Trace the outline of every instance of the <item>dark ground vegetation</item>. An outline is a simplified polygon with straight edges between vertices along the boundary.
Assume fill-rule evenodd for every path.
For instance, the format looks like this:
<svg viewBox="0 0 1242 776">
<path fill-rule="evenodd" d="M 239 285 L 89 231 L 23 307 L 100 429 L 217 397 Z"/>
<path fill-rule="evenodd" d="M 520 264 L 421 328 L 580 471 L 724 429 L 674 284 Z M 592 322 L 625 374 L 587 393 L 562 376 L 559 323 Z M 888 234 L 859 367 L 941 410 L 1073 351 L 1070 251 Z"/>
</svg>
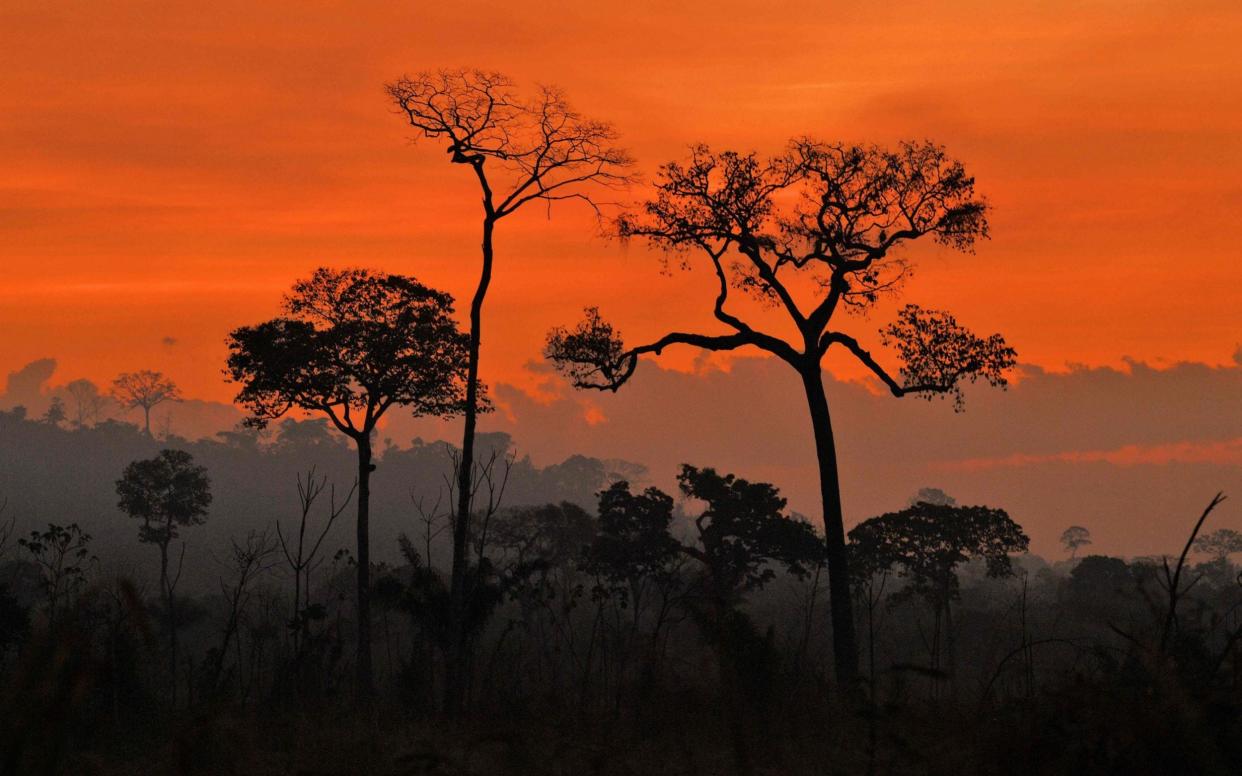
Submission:
<svg viewBox="0 0 1242 776">
<path fill-rule="evenodd" d="M 266 437 L 250 432 L 209 441 L 155 440 L 125 423 L 83 427 L 9 411 L 0 416 L 0 442 L 8 475 L 0 574 L 0 737 L 5 773 L 733 774 L 1236 773 L 1241 762 L 1239 610 L 1242 598 L 1230 537 L 1212 524 L 1224 507 L 1185 516 L 1198 541 L 1163 558 L 1126 559 L 1088 554 L 1077 532 L 1072 558 L 1051 563 L 1027 553 L 1024 532 L 998 507 L 963 507 L 930 490 L 904 510 L 868 520 L 850 532 L 863 674 L 858 686 L 842 687 L 833 679 L 822 540 L 810 525 L 789 514 L 777 489 L 706 468 L 684 467 L 673 494 L 627 482 L 642 475 L 585 459 L 542 470 L 497 452 L 484 478 L 496 491 L 478 514 L 471 544 L 468 706 L 451 716 L 443 713 L 444 651 L 449 643 L 446 516 L 432 501 L 376 492 L 376 548 L 370 580 L 375 696 L 356 694 L 355 572 L 348 549 L 351 451 L 331 436 L 294 422 Z M 164 446 L 181 450 L 206 471 L 214 498 L 205 520 L 182 523 L 167 546 L 170 571 L 163 578 L 158 524 L 139 534 L 132 487 L 116 496 L 128 463 L 158 459 Z M 422 466 L 427 488 L 451 478 L 451 447 L 428 445 L 379 455 L 378 475 Z M 65 511 L 65 520 L 31 524 L 35 501 Z M 41 483 L 39 468 L 64 486 L 11 492 L 16 482 Z"/>
</svg>

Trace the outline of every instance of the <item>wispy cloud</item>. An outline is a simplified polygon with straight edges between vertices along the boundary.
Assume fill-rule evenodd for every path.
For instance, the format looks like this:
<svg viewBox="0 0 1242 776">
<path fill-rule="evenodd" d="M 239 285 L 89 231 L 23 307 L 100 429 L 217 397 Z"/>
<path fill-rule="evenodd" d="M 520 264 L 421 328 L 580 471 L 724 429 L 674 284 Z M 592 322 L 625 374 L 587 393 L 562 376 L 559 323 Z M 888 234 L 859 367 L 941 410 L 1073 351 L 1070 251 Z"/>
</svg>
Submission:
<svg viewBox="0 0 1242 776">
<path fill-rule="evenodd" d="M 1051 463 L 1107 463 L 1120 466 L 1155 465 L 1175 463 L 1205 463 L 1225 465 L 1242 465 L 1242 437 L 1213 442 L 1187 441 L 1169 444 L 1151 445 L 1133 444 L 1106 450 L 1077 450 L 1038 455 L 1019 453 L 996 457 L 981 457 L 931 463 L 929 467 L 935 471 L 977 472 L 1005 468 L 1019 468 Z"/>
</svg>

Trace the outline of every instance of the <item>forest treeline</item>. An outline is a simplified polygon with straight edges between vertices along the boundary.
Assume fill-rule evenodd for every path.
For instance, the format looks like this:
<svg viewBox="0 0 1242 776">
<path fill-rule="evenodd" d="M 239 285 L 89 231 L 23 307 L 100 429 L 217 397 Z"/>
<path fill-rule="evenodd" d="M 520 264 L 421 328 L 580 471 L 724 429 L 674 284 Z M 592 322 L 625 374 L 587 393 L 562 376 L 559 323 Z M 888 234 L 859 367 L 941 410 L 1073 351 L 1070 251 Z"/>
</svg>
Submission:
<svg viewBox="0 0 1242 776">
<path fill-rule="evenodd" d="M 185 536 L 188 546 L 185 583 L 193 591 L 215 588 L 216 568 L 211 555 L 227 547 L 229 537 L 298 517 L 297 478 L 313 465 L 345 494 L 354 480 L 355 458 L 343 439 L 318 419 L 286 419 L 264 433 L 243 428 L 194 441 L 174 435 L 149 438 L 139 426 L 109 417 L 83 425 L 69 417 L 50 423 L 44 415 L 28 417 L 23 407 L 0 412 L 0 503 L 7 503 L 5 517 L 22 533 L 54 523 L 78 523 L 92 534 L 98 553 L 112 564 L 144 564 L 149 559 L 134 542 L 134 529 L 117 506 L 115 483 L 126 463 L 151 457 L 167 446 L 185 450 L 209 471 L 214 486 L 211 518 Z M 398 557 L 396 535 L 408 529 L 420 503 L 431 509 L 453 467 L 451 444 L 413 440 L 404 444 L 377 438 L 378 463 L 374 498 L 376 512 L 386 517 L 376 524 L 376 543 L 381 559 L 393 563 Z M 646 472 L 638 463 L 573 456 L 560 463 L 541 467 L 532 463 L 506 434 L 481 434 L 481 447 L 492 455 L 513 457 L 505 502 L 512 506 L 567 501 L 590 508 L 597 490 L 616 479 L 644 480 Z M 341 523 L 330 537 L 335 550 L 353 544 L 348 524 Z"/>
</svg>

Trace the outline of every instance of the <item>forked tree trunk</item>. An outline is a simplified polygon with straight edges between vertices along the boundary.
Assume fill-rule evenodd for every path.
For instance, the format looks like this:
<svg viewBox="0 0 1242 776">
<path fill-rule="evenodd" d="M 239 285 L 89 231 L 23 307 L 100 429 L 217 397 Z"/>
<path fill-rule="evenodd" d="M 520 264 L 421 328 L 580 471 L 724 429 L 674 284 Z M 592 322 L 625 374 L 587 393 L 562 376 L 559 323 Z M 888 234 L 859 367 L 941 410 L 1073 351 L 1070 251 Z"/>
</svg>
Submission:
<svg viewBox="0 0 1242 776">
<path fill-rule="evenodd" d="M 458 499 L 455 519 L 453 523 L 453 548 L 450 587 L 449 647 L 446 663 L 444 710 L 451 715 L 462 710 L 469 681 L 465 617 L 468 607 L 467 575 L 469 530 L 472 495 L 474 447 L 478 410 L 479 359 L 481 338 L 481 318 L 483 305 L 492 276 L 494 222 L 490 216 L 484 219 L 482 242 L 482 271 L 471 305 L 467 380 L 463 438 L 457 483 Z"/>
<path fill-rule="evenodd" d="M 838 468 L 833 431 L 820 368 L 817 363 L 801 370 L 814 435 L 818 464 L 829 579 L 829 597 L 831 614 L 835 676 L 841 686 L 852 686 L 858 678 L 858 653 L 852 609 L 848 555 L 843 520 Z"/>
<path fill-rule="evenodd" d="M 369 520 L 370 475 L 373 470 L 370 434 L 364 432 L 355 438 L 358 454 L 357 546 L 357 619 L 358 623 L 356 676 L 359 697 L 369 697 L 373 691 L 370 603 Z"/>
</svg>

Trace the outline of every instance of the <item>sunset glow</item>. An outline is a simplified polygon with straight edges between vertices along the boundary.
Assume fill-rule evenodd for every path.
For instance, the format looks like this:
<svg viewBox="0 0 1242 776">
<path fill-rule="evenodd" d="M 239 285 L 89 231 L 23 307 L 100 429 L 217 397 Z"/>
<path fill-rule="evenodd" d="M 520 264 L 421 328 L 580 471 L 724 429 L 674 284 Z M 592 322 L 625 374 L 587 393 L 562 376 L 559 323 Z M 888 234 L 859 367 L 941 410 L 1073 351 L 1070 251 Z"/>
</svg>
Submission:
<svg viewBox="0 0 1242 776">
<path fill-rule="evenodd" d="M 431 144 L 417 143 L 381 93 L 384 81 L 429 67 L 464 65 L 502 69 L 522 84 L 559 83 L 582 111 L 613 121 L 647 177 L 694 142 L 774 153 L 796 135 L 885 143 L 904 137 L 932 137 L 964 161 L 993 207 L 992 240 L 967 257 L 916 246 L 911 299 L 956 310 L 972 326 L 1005 332 L 1023 361 L 1056 370 L 1069 363 L 1118 364 L 1125 355 L 1158 364 L 1180 360 L 1227 363 L 1237 344 L 1242 291 L 1233 226 L 1242 205 L 1242 62 L 1236 55 L 1242 11 L 1232 2 L 895 3 L 866 9 L 854 3 L 630 4 L 625 12 L 530 3 L 478 8 L 411 3 L 364 7 L 334 3 L 39 3 L 20 0 L 0 8 L 0 159 L 0 327 L 7 331 L 0 366 L 13 369 L 45 355 L 59 359 L 58 379 L 109 380 L 116 367 L 158 366 L 196 396 L 225 401 L 233 391 L 219 375 L 226 330 L 272 313 L 291 279 L 322 263 L 371 266 L 407 273 L 465 298 L 474 283 L 478 209 L 470 180 Z M 499 231 L 493 326 L 483 340 L 488 377 L 534 386 L 523 365 L 537 358 L 544 331 L 600 298 L 629 335 L 645 337 L 674 325 L 702 324 L 710 278 L 659 275 L 657 257 L 599 239 L 590 213 L 569 204 L 513 218 Z M 684 353 L 668 363 L 690 366 Z"/>
</svg>

